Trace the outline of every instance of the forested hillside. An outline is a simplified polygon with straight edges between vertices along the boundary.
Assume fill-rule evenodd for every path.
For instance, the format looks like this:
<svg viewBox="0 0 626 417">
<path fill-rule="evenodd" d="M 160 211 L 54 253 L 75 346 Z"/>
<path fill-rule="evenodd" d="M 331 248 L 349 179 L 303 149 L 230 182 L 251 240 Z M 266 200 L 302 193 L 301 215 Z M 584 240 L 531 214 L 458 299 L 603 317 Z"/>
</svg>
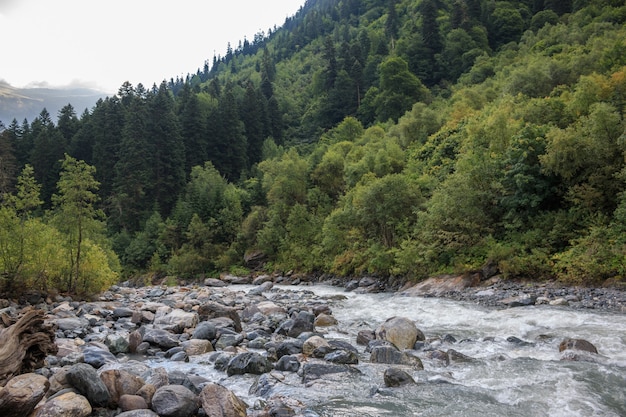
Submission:
<svg viewBox="0 0 626 417">
<path fill-rule="evenodd" d="M 346 276 L 368 274 L 419 279 L 433 274 L 482 270 L 503 275 L 589 284 L 623 281 L 626 265 L 626 139 L 624 117 L 626 98 L 626 9 L 623 0 L 588 1 L 392 0 L 310 0 L 281 27 L 245 40 L 195 73 L 150 87 L 123 84 L 117 95 L 98 102 L 93 109 L 77 116 L 71 104 L 60 110 L 56 124 L 45 109 L 31 122 L 6 121 L 0 136 L 0 267 L 3 289 L 34 288 L 88 293 L 100 290 L 118 278 L 146 272 L 183 277 L 205 276 L 230 270 L 241 274 L 253 268 Z"/>
</svg>

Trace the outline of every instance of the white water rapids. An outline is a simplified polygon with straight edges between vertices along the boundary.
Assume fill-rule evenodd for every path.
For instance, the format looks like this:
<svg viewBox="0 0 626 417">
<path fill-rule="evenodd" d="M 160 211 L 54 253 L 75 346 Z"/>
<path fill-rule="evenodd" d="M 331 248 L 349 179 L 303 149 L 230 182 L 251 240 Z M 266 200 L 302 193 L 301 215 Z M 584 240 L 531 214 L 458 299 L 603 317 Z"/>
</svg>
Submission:
<svg viewBox="0 0 626 417">
<path fill-rule="evenodd" d="M 413 320 L 429 341 L 426 348 L 452 349 L 475 359 L 468 362 L 453 362 L 448 365 L 426 358 L 426 351 L 416 351 L 424 365 L 424 371 L 408 370 L 418 384 L 398 388 L 385 388 L 382 374 L 391 365 L 371 364 L 363 346 L 359 346 L 361 374 L 320 381 L 305 386 L 296 374 L 287 375 L 275 388 L 274 393 L 303 401 L 311 411 L 305 415 L 330 417 L 357 416 L 481 416 L 548 416 L 552 417 L 591 416 L 613 417 L 626 416 L 626 314 L 576 310 L 563 307 L 537 306 L 502 309 L 485 308 L 474 304 L 434 298 L 405 297 L 392 294 L 368 294 L 346 293 L 341 288 L 315 286 L 311 287 L 279 287 L 295 291 L 310 290 L 321 296 L 340 294 L 347 298 L 330 302 L 333 314 L 340 323 L 328 329 L 320 328 L 327 338 L 347 341 L 356 347 L 356 336 L 359 330 L 373 330 L 389 317 L 404 316 Z M 259 400 L 246 392 L 255 378 L 251 376 L 227 378 L 206 364 L 195 362 L 172 365 L 187 372 L 212 375 L 251 404 Z M 560 360 L 559 343 L 567 337 L 586 339 L 597 347 L 599 353 L 594 362 Z M 436 341 L 446 335 L 452 335 L 457 342 Z M 529 343 L 514 343 L 507 340 L 511 335 Z M 233 290 L 247 290 L 252 287 L 234 287 Z M 272 291 L 266 294 L 271 300 Z"/>
</svg>

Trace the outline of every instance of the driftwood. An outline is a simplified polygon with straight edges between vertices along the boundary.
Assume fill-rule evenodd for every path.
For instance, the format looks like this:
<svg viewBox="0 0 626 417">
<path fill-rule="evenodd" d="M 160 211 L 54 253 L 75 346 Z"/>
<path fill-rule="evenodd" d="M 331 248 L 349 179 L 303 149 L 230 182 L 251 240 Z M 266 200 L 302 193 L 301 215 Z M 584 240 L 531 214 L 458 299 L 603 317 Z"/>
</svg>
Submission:
<svg viewBox="0 0 626 417">
<path fill-rule="evenodd" d="M 16 322 L 0 330 L 0 387 L 4 387 L 9 380 L 17 375 L 30 372 L 38 368 L 42 367 L 46 356 L 57 352 L 57 347 L 54 340 L 54 330 L 52 326 L 45 323 L 44 319 L 45 311 L 33 309 L 26 309 Z M 3 322 L 7 325 L 7 317 L 3 317 Z"/>
</svg>

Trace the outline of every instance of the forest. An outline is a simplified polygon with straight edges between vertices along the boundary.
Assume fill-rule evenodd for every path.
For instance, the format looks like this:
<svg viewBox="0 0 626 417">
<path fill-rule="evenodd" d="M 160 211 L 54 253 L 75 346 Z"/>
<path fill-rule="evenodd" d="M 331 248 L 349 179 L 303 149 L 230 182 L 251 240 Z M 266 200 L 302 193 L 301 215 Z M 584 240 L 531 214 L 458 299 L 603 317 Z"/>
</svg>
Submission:
<svg viewBox="0 0 626 417">
<path fill-rule="evenodd" d="M 0 292 L 9 294 L 30 289 L 91 295 L 122 279 L 134 277 L 179 277 L 187 279 L 217 276 L 221 273 L 288 272 L 346 277 L 368 275 L 419 280 L 432 275 L 490 270 L 507 278 L 554 279 L 573 285 L 620 284 L 626 273 L 626 7 L 623 0 L 310 0 L 281 26 L 244 40 L 194 73 L 147 87 L 124 82 L 117 94 L 78 114 L 70 103 L 54 118 L 44 108 L 34 121 L 5 121 L 0 126 Z"/>
</svg>

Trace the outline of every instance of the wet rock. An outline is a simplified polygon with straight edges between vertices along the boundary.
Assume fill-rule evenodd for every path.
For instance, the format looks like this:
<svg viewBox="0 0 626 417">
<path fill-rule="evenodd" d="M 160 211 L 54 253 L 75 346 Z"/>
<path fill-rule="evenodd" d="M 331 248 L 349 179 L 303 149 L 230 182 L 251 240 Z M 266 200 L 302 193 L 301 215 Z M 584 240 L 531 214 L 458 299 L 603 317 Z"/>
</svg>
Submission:
<svg viewBox="0 0 626 417">
<path fill-rule="evenodd" d="M 224 287 L 229 285 L 228 283 L 216 278 L 208 278 L 204 280 L 204 285 L 208 287 L 216 287 L 216 288 L 220 287 Z"/>
<path fill-rule="evenodd" d="M 160 416 L 151 410 L 131 410 L 133 411 L 129 411 L 123 412 L 116 417 L 158 417 Z"/>
<path fill-rule="evenodd" d="M 237 346 L 244 340 L 244 336 L 240 334 L 222 334 L 217 341 L 215 347 L 217 349 L 222 350 L 228 347 L 232 347 Z"/>
<path fill-rule="evenodd" d="M 82 333 L 89 325 L 88 320 L 82 318 L 74 317 L 70 317 L 66 318 L 61 318 L 53 320 L 56 324 L 59 330 L 65 331 L 76 332 Z"/>
<path fill-rule="evenodd" d="M 450 362 L 468 362 L 473 360 L 475 359 L 471 357 L 461 353 L 453 349 L 449 349 L 447 352 Z"/>
<path fill-rule="evenodd" d="M 264 292 L 270 291 L 273 287 L 273 283 L 270 281 L 266 281 L 249 291 L 247 294 L 251 296 L 260 295 Z"/>
<path fill-rule="evenodd" d="M 513 336 L 510 336 L 506 338 L 507 342 L 514 344 L 518 346 L 532 346 L 535 345 L 531 342 L 525 341 L 517 337 Z"/>
<path fill-rule="evenodd" d="M 207 416 L 216 417 L 246 417 L 247 412 L 247 404 L 240 399 L 232 392 L 226 388 L 220 385 L 211 383 L 205 386 L 199 396 L 202 407 Z"/>
<path fill-rule="evenodd" d="M 93 412 L 92 408 L 88 400 L 83 396 L 71 391 L 70 391 L 51 398 L 44 404 L 35 410 L 34 417 L 87 417 Z"/>
<path fill-rule="evenodd" d="M 134 313 L 134 310 L 130 308 L 126 307 L 118 307 L 113 310 L 112 317 L 117 320 L 117 319 L 121 318 L 132 317 Z"/>
<path fill-rule="evenodd" d="M 305 363 L 302 367 L 302 382 L 307 383 L 327 376 L 331 374 L 358 373 L 359 371 L 349 365 L 339 364 L 317 363 Z"/>
<path fill-rule="evenodd" d="M 179 340 L 177 336 L 165 330 L 161 329 L 147 329 L 143 337 L 143 341 L 159 346 L 161 348 L 168 349 L 179 345 Z"/>
<path fill-rule="evenodd" d="M 284 313 L 287 311 L 282 307 L 278 306 L 278 305 L 271 301 L 264 301 L 259 303 L 255 305 L 261 313 L 267 316 L 278 313 Z"/>
<path fill-rule="evenodd" d="M 292 372 L 298 372 L 301 366 L 296 356 L 292 355 L 285 355 L 280 358 L 275 365 L 275 369 L 279 371 Z"/>
<path fill-rule="evenodd" d="M 146 384 L 154 385 L 157 389 L 170 384 L 169 379 L 169 375 L 165 368 L 159 367 L 153 369 L 149 371 L 149 373 L 145 379 Z"/>
<path fill-rule="evenodd" d="M 538 297 L 526 294 L 522 294 L 522 295 L 510 297 L 503 299 L 499 300 L 498 303 L 512 308 L 515 307 L 520 307 L 534 305 Z"/>
<path fill-rule="evenodd" d="M 152 399 L 157 389 L 158 388 L 151 384 L 145 384 L 143 387 L 138 390 L 136 394 L 144 399 L 149 407 L 151 407 Z"/>
<path fill-rule="evenodd" d="M 198 314 L 194 312 L 187 312 L 180 309 L 175 309 L 166 314 L 162 314 L 160 310 L 158 311 L 154 321 L 154 325 L 166 330 L 172 331 L 176 333 L 181 333 L 186 329 L 195 328 L 199 321 Z"/>
<path fill-rule="evenodd" d="M 439 296 L 452 291 L 461 291 L 470 287 L 474 287 L 480 284 L 480 274 L 466 274 L 461 276 L 445 275 L 429 278 L 402 292 L 401 295 L 416 296 Z"/>
<path fill-rule="evenodd" d="M 300 311 L 292 318 L 292 322 L 287 331 L 287 336 L 292 337 L 297 337 L 301 334 L 305 332 L 310 332 L 314 331 L 314 323 L 315 317 L 312 313 L 305 311 Z"/>
<path fill-rule="evenodd" d="M 50 383 L 46 377 L 32 373 L 28 373 L 14 377 L 7 382 L 4 388 L 0 388 L 0 415 L 4 417 L 20 417 L 27 416 L 33 411 L 35 407 L 44 396 L 50 387 Z"/>
<path fill-rule="evenodd" d="M 444 351 L 440 350 L 437 350 L 439 349 L 427 352 L 426 356 L 427 358 L 435 360 L 439 362 L 445 366 L 449 366 L 450 360 L 448 353 Z"/>
<path fill-rule="evenodd" d="M 374 363 L 379 363 L 403 365 L 411 366 L 416 369 L 423 369 L 423 364 L 419 358 L 400 351 L 392 346 L 378 346 L 371 349 L 370 361 Z"/>
<path fill-rule="evenodd" d="M 376 339 L 376 335 L 374 331 L 370 330 L 360 330 L 357 335 L 356 342 L 357 344 L 366 346 L 370 343 L 369 342 Z"/>
<path fill-rule="evenodd" d="M 415 384 L 415 379 L 405 371 L 397 368 L 387 368 L 384 373 L 384 380 L 385 386 L 390 387 L 398 387 L 410 384 Z"/>
<path fill-rule="evenodd" d="M 251 374 L 259 375 L 270 371 L 274 368 L 267 358 L 257 353 L 247 352 L 235 356 L 228 364 L 226 370 L 228 376 L 236 375 Z"/>
<path fill-rule="evenodd" d="M 189 362 L 189 357 L 186 352 L 182 351 L 178 352 L 177 352 L 170 357 L 169 359 L 174 362 Z"/>
<path fill-rule="evenodd" d="M 549 301 L 549 305 L 554 306 L 567 306 L 569 305 L 569 301 L 564 298 L 560 298 L 562 297 Z"/>
<path fill-rule="evenodd" d="M 331 326 L 339 324 L 338 323 L 337 319 L 331 315 L 323 313 L 316 316 L 314 322 L 314 326 L 319 327 L 326 327 Z"/>
<path fill-rule="evenodd" d="M 74 388 L 88 399 L 89 403 L 97 407 L 103 407 L 107 406 L 110 400 L 110 394 L 104 382 L 99 378 L 95 369 L 91 366 L 85 363 L 73 365 L 67 372 L 67 380 Z"/>
<path fill-rule="evenodd" d="M 129 336 L 122 334 L 110 334 L 105 337 L 104 343 L 112 354 L 125 353 L 129 352 Z"/>
<path fill-rule="evenodd" d="M 351 351 L 358 354 L 359 352 L 357 348 L 349 343 L 344 341 L 338 340 L 329 340 L 328 342 L 330 346 L 334 349 L 338 350 L 342 350 Z"/>
<path fill-rule="evenodd" d="M 299 339 L 289 339 L 291 340 L 286 340 L 280 343 L 276 348 L 276 357 L 279 359 L 286 355 L 292 355 L 302 353 L 303 347 L 304 342 Z"/>
<path fill-rule="evenodd" d="M 152 409 L 161 417 L 190 417 L 195 415 L 198 409 L 198 397 L 189 389 L 181 385 L 167 385 L 156 390 L 152 400 Z"/>
<path fill-rule="evenodd" d="M 116 406 L 119 402 L 122 395 L 134 395 L 145 385 L 145 381 L 141 378 L 127 371 L 120 369 L 115 369 L 113 370 L 106 370 L 100 373 L 100 378 L 109 392 L 110 396 L 111 405 Z"/>
<path fill-rule="evenodd" d="M 560 343 L 559 348 L 559 352 L 562 352 L 566 350 L 576 350 L 583 351 L 591 353 L 598 354 L 597 348 L 593 344 L 586 340 L 582 339 L 578 339 L 566 338 Z"/>
<path fill-rule="evenodd" d="M 336 350 L 325 355 L 324 360 L 334 363 L 343 364 L 359 364 L 358 356 L 355 352 L 351 351 L 343 350 Z"/>
<path fill-rule="evenodd" d="M 321 347 L 330 347 L 328 341 L 323 338 L 319 336 L 312 336 L 306 340 L 303 344 L 302 349 L 302 353 L 308 356 L 312 356 L 313 352 Z"/>
<path fill-rule="evenodd" d="M 414 345 L 417 340 L 424 340 L 425 338 L 422 332 L 418 329 L 413 321 L 404 317 L 393 317 L 388 319 L 377 328 L 376 333 L 377 339 L 389 341 L 400 350 L 413 348 Z"/>
</svg>

